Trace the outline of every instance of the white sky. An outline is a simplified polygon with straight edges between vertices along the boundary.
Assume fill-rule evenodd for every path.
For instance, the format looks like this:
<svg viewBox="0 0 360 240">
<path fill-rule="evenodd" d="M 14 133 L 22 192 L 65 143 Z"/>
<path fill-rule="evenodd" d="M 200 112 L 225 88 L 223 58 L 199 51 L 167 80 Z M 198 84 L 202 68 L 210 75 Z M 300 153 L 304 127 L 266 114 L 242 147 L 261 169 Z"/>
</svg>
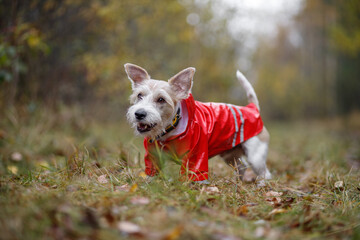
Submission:
<svg viewBox="0 0 360 240">
<path fill-rule="evenodd" d="M 302 6 L 302 0 L 218 0 L 218 4 L 214 7 L 213 11 L 220 16 L 225 13 L 226 9 L 230 7 L 236 9 L 236 14 L 229 22 L 228 29 L 235 39 L 241 39 L 244 45 L 243 49 L 244 53 L 244 58 L 240 59 L 240 63 L 245 68 L 250 67 L 246 55 L 251 54 L 252 51 L 256 49 L 257 43 L 259 38 L 266 38 L 270 41 L 277 35 L 277 25 L 291 26 L 292 22 L 292 17 L 300 11 Z M 296 35 L 295 30 L 294 33 Z"/>
<path fill-rule="evenodd" d="M 301 8 L 301 4 L 302 0 L 219 0 L 215 12 L 222 14 L 220 9 L 225 9 L 228 7 L 232 7 L 238 10 L 234 18 L 230 21 L 229 28 L 234 35 L 241 33 L 256 34 L 263 34 L 269 36 L 275 36 L 277 25 L 282 24 L 286 25 L 291 24 L 291 19 Z"/>
<path fill-rule="evenodd" d="M 241 53 L 241 59 L 239 59 L 239 63 L 246 69 L 250 67 L 250 64 L 247 59 L 257 47 L 258 41 L 261 38 L 266 38 L 270 43 L 277 34 L 278 25 L 287 26 L 291 30 L 292 19 L 301 9 L 303 0 L 212 0 L 212 9 L 215 18 L 218 17 L 219 19 L 228 18 L 228 29 L 234 39 L 238 39 L 242 42 Z M 195 26 L 200 22 L 200 18 L 198 14 L 194 12 L 189 14 L 187 18 L 188 23 Z M 295 45 L 299 38 L 295 29 L 292 34 L 290 31 L 290 39 Z M 209 0 L 195 0 L 195 3 L 199 6 L 206 6 Z M 229 14 L 229 9 L 233 10 L 233 14 Z M 179 0 L 180 2 L 187 0 Z"/>
<path fill-rule="evenodd" d="M 289 24 L 291 19 L 301 8 L 302 0 L 212 0 L 212 9 L 215 15 L 221 18 L 225 17 L 230 18 L 229 29 L 234 36 L 240 33 L 256 34 L 275 35 L 277 24 Z M 195 13 L 190 13 L 187 20 L 189 24 L 195 25 L 200 22 L 199 16 Z M 205 6 L 210 0 L 195 0 L 195 3 L 200 6 Z M 236 13 L 234 16 L 226 16 L 228 9 L 235 9 Z M 179 0 L 180 2 L 187 0 Z"/>
</svg>

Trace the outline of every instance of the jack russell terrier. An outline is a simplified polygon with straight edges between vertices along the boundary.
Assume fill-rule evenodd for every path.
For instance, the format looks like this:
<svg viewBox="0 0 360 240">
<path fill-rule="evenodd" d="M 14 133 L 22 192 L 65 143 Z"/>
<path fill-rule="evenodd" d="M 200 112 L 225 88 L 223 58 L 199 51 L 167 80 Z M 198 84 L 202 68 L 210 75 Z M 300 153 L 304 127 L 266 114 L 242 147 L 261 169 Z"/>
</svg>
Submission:
<svg viewBox="0 0 360 240">
<path fill-rule="evenodd" d="M 234 168 L 241 180 L 247 167 L 249 164 L 257 175 L 260 183 L 264 184 L 264 179 L 270 179 L 271 175 L 266 166 L 269 140 L 269 134 L 263 124 L 259 111 L 259 103 L 255 91 L 243 74 L 237 71 L 236 75 L 246 92 L 249 103 L 247 106 L 239 106 L 221 103 L 206 103 L 195 101 L 191 93 L 195 68 L 186 68 L 166 81 L 152 79 L 145 69 L 133 64 L 128 63 L 123 66 L 132 85 L 133 92 L 130 98 L 131 106 L 127 113 L 127 119 L 135 129 L 136 133 L 144 137 L 145 157 L 145 173 L 151 177 L 157 175 L 161 170 L 160 158 L 169 157 L 181 162 L 181 168 L 180 173 L 188 179 L 194 181 L 208 183 L 208 159 L 216 155 L 220 155 L 226 163 Z"/>
</svg>

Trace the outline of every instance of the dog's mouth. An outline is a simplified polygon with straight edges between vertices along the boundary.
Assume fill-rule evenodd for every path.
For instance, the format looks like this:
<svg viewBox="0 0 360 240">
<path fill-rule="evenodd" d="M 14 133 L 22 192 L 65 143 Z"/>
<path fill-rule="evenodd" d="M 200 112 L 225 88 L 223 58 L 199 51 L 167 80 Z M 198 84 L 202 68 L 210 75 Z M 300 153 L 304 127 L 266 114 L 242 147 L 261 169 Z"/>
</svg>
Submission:
<svg viewBox="0 0 360 240">
<path fill-rule="evenodd" d="M 138 123 L 137 126 L 137 131 L 141 133 L 143 133 L 147 132 L 151 130 L 158 124 L 154 123 L 156 124 L 148 124 L 142 123 Z"/>
</svg>

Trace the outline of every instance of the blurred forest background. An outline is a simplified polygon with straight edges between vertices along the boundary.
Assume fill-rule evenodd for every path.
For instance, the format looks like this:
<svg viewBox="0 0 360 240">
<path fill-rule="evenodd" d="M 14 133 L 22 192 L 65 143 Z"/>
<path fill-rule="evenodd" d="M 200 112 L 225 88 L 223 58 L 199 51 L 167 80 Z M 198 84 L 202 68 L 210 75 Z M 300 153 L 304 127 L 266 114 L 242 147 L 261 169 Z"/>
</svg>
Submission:
<svg viewBox="0 0 360 240">
<path fill-rule="evenodd" d="M 167 79 L 185 67 L 194 66 L 197 70 L 193 92 L 196 98 L 203 101 L 215 101 L 239 103 L 239 91 L 245 101 L 244 94 L 235 79 L 235 69 L 240 69 L 253 83 L 259 97 L 264 116 L 269 119 L 321 118 L 347 114 L 360 109 L 360 0 L 307 0 L 297 1 L 299 6 L 290 19 L 278 22 L 271 34 L 261 34 L 262 25 L 256 25 L 252 31 L 246 30 L 248 23 L 240 20 L 243 16 L 251 19 L 254 12 L 248 12 L 241 8 L 241 2 L 208 0 L 168 0 L 164 1 L 136 0 L 129 1 L 107 0 L 28 0 L 0 0 L 0 108 L 2 115 L 7 109 L 22 108 L 30 112 L 45 108 L 56 109 L 60 106 L 76 105 L 98 117 L 108 118 L 125 115 L 131 89 L 123 68 L 124 63 L 131 62 L 146 68 L 154 79 Z"/>
</svg>

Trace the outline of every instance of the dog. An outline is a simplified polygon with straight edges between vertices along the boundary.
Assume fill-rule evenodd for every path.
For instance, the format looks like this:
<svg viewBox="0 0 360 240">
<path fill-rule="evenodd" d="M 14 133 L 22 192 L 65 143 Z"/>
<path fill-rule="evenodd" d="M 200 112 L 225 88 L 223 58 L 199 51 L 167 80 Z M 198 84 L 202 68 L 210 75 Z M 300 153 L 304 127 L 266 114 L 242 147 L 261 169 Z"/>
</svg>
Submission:
<svg viewBox="0 0 360 240">
<path fill-rule="evenodd" d="M 127 119 L 134 129 L 135 133 L 144 137 L 145 157 L 145 173 L 150 177 L 158 175 L 161 170 L 161 164 L 158 158 L 163 158 L 164 154 L 168 157 L 174 158 L 181 162 L 181 175 L 192 181 L 208 183 L 208 159 L 219 154 L 229 166 L 233 167 L 242 181 L 246 167 L 250 166 L 263 184 L 265 179 L 271 179 L 271 174 L 266 165 L 267 154 L 270 136 L 261 119 L 259 103 L 253 87 L 241 72 L 237 71 L 236 76 L 246 92 L 249 104 L 244 107 L 221 103 L 205 103 L 194 100 L 191 92 L 195 68 L 190 67 L 181 71 L 167 81 L 152 79 L 145 69 L 127 62 L 124 66 L 127 75 L 132 84 L 133 92 L 130 97 L 131 105 L 127 112 Z"/>
</svg>

